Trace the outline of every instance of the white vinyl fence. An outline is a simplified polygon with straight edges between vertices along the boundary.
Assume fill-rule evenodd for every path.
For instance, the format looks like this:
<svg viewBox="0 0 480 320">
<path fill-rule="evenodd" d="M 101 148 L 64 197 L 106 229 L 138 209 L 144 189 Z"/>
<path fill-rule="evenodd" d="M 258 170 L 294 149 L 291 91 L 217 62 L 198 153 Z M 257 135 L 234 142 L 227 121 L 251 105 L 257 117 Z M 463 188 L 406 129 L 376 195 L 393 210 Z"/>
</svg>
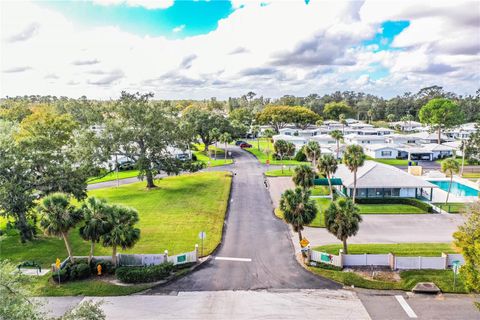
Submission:
<svg viewBox="0 0 480 320">
<path fill-rule="evenodd" d="M 168 257 L 168 262 L 172 262 L 174 265 L 181 264 L 196 262 L 197 260 L 197 250 L 195 250 L 193 251 Z"/>
<path fill-rule="evenodd" d="M 339 255 L 334 255 L 313 250 L 310 250 L 310 261 L 325 263 L 341 267 L 360 267 L 364 266 L 389 267 L 393 270 L 424 269 L 434 269 L 443 270 L 451 267 L 454 261 L 459 261 L 461 266 L 464 264 L 464 257 L 460 254 L 443 254 L 439 257 L 399 257 L 392 254 L 343 254 L 343 250 L 340 250 Z"/>
</svg>

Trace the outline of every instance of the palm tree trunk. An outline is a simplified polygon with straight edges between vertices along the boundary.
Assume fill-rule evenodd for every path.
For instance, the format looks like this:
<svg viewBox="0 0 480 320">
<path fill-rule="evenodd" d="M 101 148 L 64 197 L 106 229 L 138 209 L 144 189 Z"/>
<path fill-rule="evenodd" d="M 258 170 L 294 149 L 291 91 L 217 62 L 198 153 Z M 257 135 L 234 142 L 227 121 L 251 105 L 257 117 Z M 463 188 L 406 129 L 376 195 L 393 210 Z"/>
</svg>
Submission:
<svg viewBox="0 0 480 320">
<path fill-rule="evenodd" d="M 73 257 L 71 248 L 67 237 L 67 233 L 64 233 L 63 231 L 62 235 L 67 251 L 69 258 L 69 260 L 73 263 L 74 263 L 74 259 Z"/>
<path fill-rule="evenodd" d="M 342 240 L 343 244 L 344 254 L 348 254 L 348 251 L 347 240 L 346 238 Z"/>
<path fill-rule="evenodd" d="M 451 187 L 453 179 L 453 172 L 450 172 L 450 181 L 448 190 L 446 199 L 445 204 L 447 205 L 449 197 L 450 191 L 451 191 Z"/>
<path fill-rule="evenodd" d="M 339 140 L 337 140 L 337 145 L 336 156 L 337 161 L 339 157 Z"/>
<path fill-rule="evenodd" d="M 300 228 L 298 228 L 299 241 L 302 241 L 303 238 L 302 235 Z"/>
<path fill-rule="evenodd" d="M 330 194 L 330 195 L 333 201 L 333 189 L 330 178 L 330 175 L 331 174 L 327 173 L 327 179 L 329 184 Z"/>
<path fill-rule="evenodd" d="M 224 149 L 225 157 L 225 164 L 227 161 L 227 142 L 225 142 L 225 151 Z"/>
<path fill-rule="evenodd" d="M 438 144 L 441 144 L 441 127 L 439 127 L 438 130 Z"/>
<path fill-rule="evenodd" d="M 259 138 L 260 137 L 256 136 L 257 144 L 257 148 L 260 152 L 261 150 L 260 149 Z"/>
<path fill-rule="evenodd" d="M 90 252 L 88 260 L 88 261 L 89 266 L 93 258 L 94 254 L 95 242 L 93 241 L 91 241 L 91 245 Z"/>
<path fill-rule="evenodd" d="M 112 263 L 115 267 L 117 264 L 117 255 L 116 257 L 117 251 L 117 246 L 115 245 L 113 245 L 112 250 Z"/>
<path fill-rule="evenodd" d="M 353 203 L 355 203 L 356 194 L 356 190 L 357 176 L 357 172 L 356 170 L 352 173 L 354 173 L 354 181 L 353 196 Z"/>
</svg>

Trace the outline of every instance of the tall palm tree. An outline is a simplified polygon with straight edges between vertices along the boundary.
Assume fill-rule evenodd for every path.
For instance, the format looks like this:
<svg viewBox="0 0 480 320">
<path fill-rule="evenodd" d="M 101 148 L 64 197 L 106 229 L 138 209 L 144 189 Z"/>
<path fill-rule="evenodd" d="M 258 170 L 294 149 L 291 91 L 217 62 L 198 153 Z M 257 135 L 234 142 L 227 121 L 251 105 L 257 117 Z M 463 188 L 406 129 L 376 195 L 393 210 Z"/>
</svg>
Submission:
<svg viewBox="0 0 480 320">
<path fill-rule="evenodd" d="M 342 125 L 342 134 L 344 134 L 345 125 L 347 124 L 346 119 L 346 118 L 345 114 L 341 113 L 339 116 L 339 121 Z"/>
<path fill-rule="evenodd" d="M 104 247 L 112 247 L 112 262 L 115 266 L 117 263 L 116 255 L 117 253 L 117 247 L 121 247 L 123 249 L 132 248 L 140 238 L 140 230 L 134 226 L 139 220 L 137 211 L 132 208 L 117 205 L 113 205 L 108 217 L 108 221 L 112 227 L 109 232 L 102 236 Z"/>
<path fill-rule="evenodd" d="M 340 141 L 342 141 L 344 136 L 342 132 L 338 130 L 334 130 L 330 132 L 330 136 L 334 139 L 336 140 L 336 157 L 338 160 L 339 156 L 339 147 Z"/>
<path fill-rule="evenodd" d="M 257 125 L 256 125 L 252 127 L 252 133 L 257 142 L 257 148 L 260 152 L 261 151 L 260 146 L 259 135 L 260 131 L 260 127 Z"/>
<path fill-rule="evenodd" d="M 68 238 L 69 231 L 77 225 L 83 218 L 82 213 L 71 204 L 67 195 L 62 193 L 54 193 L 42 199 L 38 208 L 42 215 L 40 222 L 40 224 L 46 234 L 52 236 L 58 236 L 63 238 L 68 254 L 70 260 L 73 264 L 74 260 L 72 250 Z"/>
<path fill-rule="evenodd" d="M 109 232 L 112 227 L 108 220 L 111 208 L 104 199 L 99 199 L 94 197 L 90 197 L 82 204 L 81 209 L 85 221 L 84 225 L 80 227 L 79 231 L 82 238 L 87 241 L 91 241 L 91 245 L 88 261 L 89 265 L 94 255 L 95 244 L 98 243 L 103 235 Z"/>
<path fill-rule="evenodd" d="M 389 122 L 393 122 L 395 119 L 395 115 L 393 114 L 388 114 L 387 117 L 387 121 Z"/>
<path fill-rule="evenodd" d="M 450 179 L 449 186 L 445 203 L 446 205 L 448 202 L 449 196 L 451 191 L 451 187 L 453 179 L 453 175 L 454 173 L 458 173 L 460 169 L 460 166 L 458 162 L 453 158 L 449 158 L 444 160 L 441 162 L 441 171 L 445 173 L 446 175 L 450 176 Z"/>
<path fill-rule="evenodd" d="M 313 169 L 314 168 L 316 167 L 316 160 L 320 157 L 321 151 L 320 145 L 315 141 L 309 141 L 304 147 L 304 152 L 308 160 L 312 162 Z"/>
<path fill-rule="evenodd" d="M 337 162 L 333 155 L 329 154 L 325 154 L 320 157 L 317 167 L 317 170 L 322 174 L 323 174 L 327 177 L 329 185 L 330 191 L 330 195 L 333 199 L 333 188 L 331 182 L 331 176 L 336 172 L 337 168 Z"/>
<path fill-rule="evenodd" d="M 303 164 L 305 165 L 301 165 L 297 166 L 294 170 L 294 173 L 292 179 L 294 183 L 297 187 L 301 187 L 304 190 L 306 190 L 312 187 L 313 187 L 314 183 L 315 174 L 311 167 L 308 165 Z"/>
<path fill-rule="evenodd" d="M 346 149 L 343 156 L 343 162 L 349 169 L 353 173 L 354 177 L 353 199 L 353 203 L 355 203 L 356 191 L 357 178 L 357 174 L 358 168 L 363 166 L 365 161 L 366 157 L 363 151 L 363 148 L 359 145 L 349 145 Z"/>
<path fill-rule="evenodd" d="M 374 113 L 373 109 L 370 109 L 367 111 L 368 123 L 371 123 L 373 121 L 373 117 Z"/>
<path fill-rule="evenodd" d="M 284 218 L 287 223 L 291 224 L 295 232 L 298 232 L 300 242 L 303 238 L 301 232 L 304 226 L 310 224 L 315 218 L 318 210 L 314 201 L 310 199 L 310 190 L 303 191 L 301 187 L 296 187 L 294 190 L 290 189 L 285 191 L 282 195 L 280 201 L 280 208 L 284 214 Z"/>
<path fill-rule="evenodd" d="M 347 241 L 348 237 L 354 236 L 358 232 L 360 223 L 362 219 L 358 208 L 351 199 L 345 198 L 341 198 L 335 202 L 332 202 L 325 212 L 325 225 L 328 231 L 337 237 L 343 243 L 344 253 L 348 253 Z"/>
<path fill-rule="evenodd" d="M 227 157 L 228 149 L 227 151 L 228 143 L 232 141 L 232 137 L 230 133 L 226 132 L 225 132 L 221 134 L 219 138 L 220 142 L 224 143 L 225 145 L 224 153 L 225 157 L 225 162 L 227 162 Z"/>
</svg>

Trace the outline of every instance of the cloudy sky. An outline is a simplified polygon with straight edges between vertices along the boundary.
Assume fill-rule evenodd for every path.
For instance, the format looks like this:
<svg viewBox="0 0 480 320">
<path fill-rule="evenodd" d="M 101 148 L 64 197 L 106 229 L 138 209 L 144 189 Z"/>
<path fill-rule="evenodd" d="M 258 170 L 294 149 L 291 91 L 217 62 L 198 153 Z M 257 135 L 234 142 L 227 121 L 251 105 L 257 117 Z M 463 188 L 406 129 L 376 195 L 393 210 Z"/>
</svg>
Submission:
<svg viewBox="0 0 480 320">
<path fill-rule="evenodd" d="M 324 94 L 337 90 L 358 90 L 390 97 L 405 91 L 416 91 L 422 87 L 437 84 L 460 94 L 473 93 L 480 87 L 480 1 L 439 0 L 423 1 L 394 0 L 358 1 L 293 0 L 289 1 L 246 1 L 110 0 L 68 2 L 52 1 L 4 1 L 0 2 L 1 18 L 1 63 L 0 96 L 35 94 L 77 97 L 84 95 L 93 98 L 116 98 L 121 90 L 154 92 L 157 98 L 200 98 L 238 96 L 250 91 L 270 97 L 278 97 L 286 94 L 305 95 L 312 93 Z"/>
</svg>

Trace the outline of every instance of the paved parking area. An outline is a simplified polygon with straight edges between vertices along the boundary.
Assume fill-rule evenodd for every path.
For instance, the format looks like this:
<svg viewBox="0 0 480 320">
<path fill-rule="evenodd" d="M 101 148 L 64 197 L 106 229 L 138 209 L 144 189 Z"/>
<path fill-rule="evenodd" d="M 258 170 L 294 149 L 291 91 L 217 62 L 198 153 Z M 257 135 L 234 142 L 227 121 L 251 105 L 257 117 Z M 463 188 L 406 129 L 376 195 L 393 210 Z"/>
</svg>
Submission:
<svg viewBox="0 0 480 320">
<path fill-rule="evenodd" d="M 349 243 L 389 243 L 422 242 L 451 242 L 453 239 L 452 234 L 456 231 L 458 226 L 463 224 L 464 218 L 458 214 L 389 214 L 383 215 L 371 214 L 369 215 L 362 215 L 363 219 L 358 234 L 354 237 L 348 239 Z M 268 178 L 269 185 L 269 189 L 273 204 L 277 207 L 282 193 L 287 189 L 294 187 L 290 177 L 278 177 L 276 178 Z M 338 243 L 338 240 L 324 228 L 314 228 L 306 227 L 303 233 L 306 238 L 314 245 L 321 244 Z"/>
</svg>

